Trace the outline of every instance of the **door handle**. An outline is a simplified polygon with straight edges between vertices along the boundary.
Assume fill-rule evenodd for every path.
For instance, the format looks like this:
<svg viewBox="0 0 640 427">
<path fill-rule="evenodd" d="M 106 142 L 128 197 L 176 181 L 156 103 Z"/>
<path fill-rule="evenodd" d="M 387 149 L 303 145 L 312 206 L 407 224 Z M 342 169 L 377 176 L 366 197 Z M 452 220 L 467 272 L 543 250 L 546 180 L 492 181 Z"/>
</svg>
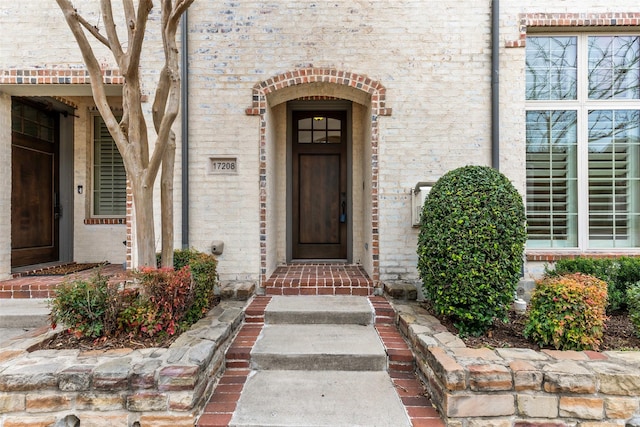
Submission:
<svg viewBox="0 0 640 427">
<path fill-rule="evenodd" d="M 346 197 L 345 193 L 341 193 L 341 208 L 340 219 L 340 223 L 345 223 L 347 218 L 346 213 Z"/>
<path fill-rule="evenodd" d="M 54 208 L 53 206 L 54 219 L 58 219 L 62 217 L 62 205 L 60 204 L 59 197 L 59 193 L 55 191 L 54 196 Z"/>
</svg>

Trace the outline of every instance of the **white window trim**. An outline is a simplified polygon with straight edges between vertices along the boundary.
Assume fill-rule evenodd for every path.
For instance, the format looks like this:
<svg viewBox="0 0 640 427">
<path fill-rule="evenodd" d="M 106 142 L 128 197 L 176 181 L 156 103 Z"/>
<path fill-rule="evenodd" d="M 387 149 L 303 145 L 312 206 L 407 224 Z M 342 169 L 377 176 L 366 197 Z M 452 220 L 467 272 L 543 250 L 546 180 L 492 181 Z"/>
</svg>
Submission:
<svg viewBox="0 0 640 427">
<path fill-rule="evenodd" d="M 593 32 L 577 33 L 557 32 L 530 34 L 529 37 L 577 37 L 577 90 L 576 99 L 564 100 L 525 100 L 525 111 L 548 110 L 577 110 L 577 164 L 578 226 L 577 247 L 554 247 L 542 248 L 538 247 L 525 249 L 528 254 L 547 253 L 552 253 L 611 254 L 640 254 L 640 247 L 615 247 L 605 248 L 589 247 L 589 206 L 588 187 L 589 183 L 588 150 L 581 148 L 588 142 L 588 116 L 589 110 L 640 110 L 640 99 L 630 100 L 588 100 L 588 37 L 593 36 L 640 36 L 640 32 Z"/>
</svg>

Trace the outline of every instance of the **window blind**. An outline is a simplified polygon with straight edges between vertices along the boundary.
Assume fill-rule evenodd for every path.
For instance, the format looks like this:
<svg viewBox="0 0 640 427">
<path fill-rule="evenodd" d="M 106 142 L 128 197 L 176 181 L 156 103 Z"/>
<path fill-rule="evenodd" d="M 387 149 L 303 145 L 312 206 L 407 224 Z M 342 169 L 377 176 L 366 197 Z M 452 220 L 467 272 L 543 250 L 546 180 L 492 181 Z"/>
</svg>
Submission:
<svg viewBox="0 0 640 427">
<path fill-rule="evenodd" d="M 93 193 L 93 214 L 96 216 L 125 216 L 126 212 L 126 175 L 122 158 L 112 137 L 111 136 L 105 123 L 101 116 L 94 116 L 94 163 L 93 168 L 94 172 Z"/>
</svg>

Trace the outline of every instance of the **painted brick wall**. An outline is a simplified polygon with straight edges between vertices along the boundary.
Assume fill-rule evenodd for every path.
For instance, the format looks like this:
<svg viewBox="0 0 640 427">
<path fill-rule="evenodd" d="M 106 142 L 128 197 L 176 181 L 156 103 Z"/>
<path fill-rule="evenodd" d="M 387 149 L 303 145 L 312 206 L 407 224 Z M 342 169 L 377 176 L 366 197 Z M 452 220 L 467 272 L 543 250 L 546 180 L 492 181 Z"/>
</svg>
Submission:
<svg viewBox="0 0 640 427">
<path fill-rule="evenodd" d="M 122 264 L 125 260 L 126 251 L 123 242 L 126 238 L 125 224 L 121 224 L 100 223 L 90 223 L 91 201 L 90 186 L 92 169 L 92 129 L 91 125 L 93 114 L 97 114 L 94 109 L 92 113 L 93 99 L 88 97 L 67 98 L 77 105 L 76 115 L 79 125 L 75 126 L 74 141 L 74 190 L 79 185 L 83 186 L 83 194 L 74 193 L 74 261 L 81 262 L 95 262 L 108 261 L 113 264 Z M 117 100 L 113 100 L 113 105 L 117 106 Z"/>
<path fill-rule="evenodd" d="M 253 85 L 284 72 L 311 65 L 355 72 L 372 78 L 387 87 L 387 104 L 394 114 L 379 118 L 380 279 L 415 279 L 417 230 L 411 227 L 411 190 L 418 181 L 434 180 L 450 169 L 468 164 L 490 164 L 490 0 L 455 2 L 400 1 L 345 1 L 320 2 L 309 0 L 267 3 L 260 1 L 225 2 L 198 0 L 189 11 L 190 118 L 191 231 L 190 245 L 206 251 L 212 240 L 224 240 L 226 249 L 219 261 L 222 280 L 255 279 L 259 276 L 259 116 L 246 116 L 244 112 L 250 105 Z M 503 47 L 520 37 L 519 13 L 569 12 L 578 13 L 640 10 L 640 5 L 629 0 L 610 0 L 605 3 L 592 0 L 545 0 L 526 2 L 511 0 L 501 2 L 500 30 L 501 170 L 512 179 L 519 190 L 524 191 L 524 49 Z M 34 16 L 16 1 L 0 0 L 1 38 L 15 42 L 0 44 L 0 68 L 80 63 L 80 56 L 54 2 L 39 6 L 40 23 L 33 25 Z M 237 157 L 239 170 L 236 175 L 213 175 L 208 172 L 209 157 Z M 145 64 L 154 64 L 153 56 L 160 53 L 152 42 L 145 51 Z M 97 9 L 96 2 L 80 0 L 75 3 L 82 10 Z M 176 195 L 176 220 L 179 225 L 179 191 Z M 149 75 L 145 88 L 151 93 L 153 75 Z M 57 40 L 54 45 L 42 43 L 42 39 Z M 366 223 L 362 239 L 368 243 Z M 178 151 L 176 177 L 180 174 Z M 111 62 L 106 54 L 101 54 L 105 62 Z M 20 30 L 21 38 L 11 37 Z M 278 251 L 275 243 L 269 250 Z M 181 187 L 177 177 L 175 188 Z M 281 259 L 281 252 L 272 256 Z"/>
<path fill-rule="evenodd" d="M 209 135 L 211 149 L 221 153 L 233 151 L 230 147 L 241 147 L 236 152 L 251 153 L 255 146 L 257 127 L 256 118 L 249 118 L 249 123 L 238 115 L 238 109 L 250 105 L 250 87 L 272 76 L 308 64 L 319 67 L 331 67 L 365 74 L 387 86 L 388 105 L 394 109 L 392 116 L 380 118 L 380 252 L 382 277 L 415 275 L 415 230 L 411 228 L 409 190 L 419 181 L 436 178 L 450 168 L 465 164 L 471 158 L 480 163 L 488 163 L 489 105 L 485 95 L 489 89 L 489 77 L 486 70 L 489 59 L 489 2 L 477 2 L 477 6 L 456 6 L 418 2 L 322 2 L 303 1 L 283 6 L 258 2 L 226 3 L 195 3 L 190 13 L 190 35 L 192 104 L 201 108 L 198 119 L 198 137 L 192 129 L 191 142 Z M 248 234 L 251 218 L 236 209 L 235 213 L 245 224 L 242 228 Z M 194 201 L 193 212 L 205 212 L 206 200 Z M 216 234 L 215 226 L 199 220 L 198 227 Z M 254 245 L 255 236 L 237 237 L 238 242 Z M 242 171 L 253 158 L 243 155 L 239 160 Z M 237 204 L 231 199 L 225 203 L 225 210 Z M 255 212 L 256 201 L 249 203 L 249 213 Z M 224 188 L 233 188 L 234 182 L 227 181 Z M 203 178 L 203 182 L 218 183 L 212 178 Z M 434 16 L 446 16 L 451 19 L 433 19 Z M 255 174 L 250 180 L 256 188 Z M 193 177 L 191 185 L 199 186 Z M 226 213 L 216 211 L 216 216 Z"/>
<path fill-rule="evenodd" d="M 0 19 L 3 23 L 0 27 L 0 33 L 3 37 L 3 41 L 0 45 L 0 68 L 22 68 L 49 65 L 73 65 L 80 66 L 83 62 L 72 35 L 56 2 L 38 2 L 38 8 L 25 8 L 23 4 L 9 0 L 0 0 Z M 83 0 L 74 3 L 90 22 L 100 26 L 102 21 L 99 15 L 99 2 Z M 103 47 L 98 47 L 95 52 L 99 60 L 108 63 L 114 62 Z"/>
<path fill-rule="evenodd" d="M 11 112 L 11 102 L 10 97 L 0 93 L 0 182 L 5 184 L 0 186 L 0 236 L 11 236 L 11 185 L 7 185 L 11 182 L 11 126 L 10 122 Z M 10 277 L 11 239 L 0 239 L 0 280 L 8 279 Z"/>
</svg>

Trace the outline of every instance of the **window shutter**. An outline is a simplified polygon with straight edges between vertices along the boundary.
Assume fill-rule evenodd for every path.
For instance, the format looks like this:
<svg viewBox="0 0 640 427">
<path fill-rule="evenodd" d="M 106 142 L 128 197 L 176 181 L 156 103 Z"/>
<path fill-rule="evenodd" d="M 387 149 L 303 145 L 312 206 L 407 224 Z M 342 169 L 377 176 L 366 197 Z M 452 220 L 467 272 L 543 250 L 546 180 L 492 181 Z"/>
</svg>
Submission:
<svg viewBox="0 0 640 427">
<path fill-rule="evenodd" d="M 122 158 L 113 139 L 110 134 L 106 125 L 101 116 L 95 116 L 94 121 L 94 196 L 93 203 L 95 216 L 115 216 L 120 217 L 126 215 L 126 175 Z"/>
<path fill-rule="evenodd" d="M 576 153 L 575 146 L 575 123 L 576 115 L 574 111 L 528 111 L 527 116 L 527 222 L 529 241 L 535 246 L 534 241 L 538 241 L 548 247 L 564 247 L 576 244 L 577 210 L 575 206 L 576 177 L 575 172 Z"/>
<path fill-rule="evenodd" d="M 638 175 L 637 166 L 633 164 L 638 162 L 638 143 L 640 112 L 636 110 L 596 110 L 589 112 L 589 239 L 598 246 L 597 241 L 606 242 L 604 246 L 629 246 L 634 239 L 631 232 L 634 213 L 634 205 L 638 205 Z"/>
</svg>

